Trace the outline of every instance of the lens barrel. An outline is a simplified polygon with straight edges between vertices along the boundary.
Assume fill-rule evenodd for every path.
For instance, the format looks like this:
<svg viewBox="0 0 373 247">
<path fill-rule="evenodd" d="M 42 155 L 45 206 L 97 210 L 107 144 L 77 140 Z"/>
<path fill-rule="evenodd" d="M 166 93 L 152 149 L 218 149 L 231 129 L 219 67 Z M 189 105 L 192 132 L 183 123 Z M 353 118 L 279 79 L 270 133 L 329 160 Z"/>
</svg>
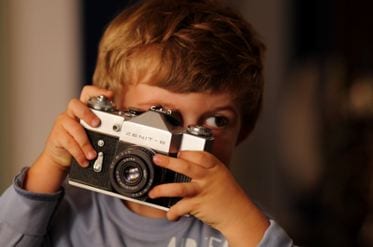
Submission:
<svg viewBox="0 0 373 247">
<path fill-rule="evenodd" d="M 155 173 L 153 164 L 152 159 L 155 153 L 151 150 L 140 146 L 130 146 L 130 147 L 119 153 L 113 160 L 110 167 L 110 175 L 111 183 L 115 190 L 121 194 L 133 198 L 138 198 L 146 195 L 152 186 L 154 182 L 154 177 Z"/>
</svg>

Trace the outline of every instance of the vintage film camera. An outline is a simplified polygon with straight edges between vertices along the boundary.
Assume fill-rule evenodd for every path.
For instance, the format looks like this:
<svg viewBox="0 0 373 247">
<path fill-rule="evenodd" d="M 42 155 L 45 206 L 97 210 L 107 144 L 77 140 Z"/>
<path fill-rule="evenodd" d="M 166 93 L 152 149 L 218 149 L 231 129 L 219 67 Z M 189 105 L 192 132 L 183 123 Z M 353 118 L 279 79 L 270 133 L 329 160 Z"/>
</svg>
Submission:
<svg viewBox="0 0 373 247">
<path fill-rule="evenodd" d="M 101 120 L 101 126 L 94 128 L 82 121 L 80 122 L 85 129 L 89 139 L 98 154 L 95 160 L 91 161 L 87 168 L 82 167 L 73 159 L 69 174 L 69 184 L 86 189 L 154 207 L 159 209 L 167 210 L 181 198 L 168 198 L 150 199 L 147 195 L 151 188 L 159 184 L 179 182 L 190 182 L 190 178 L 170 170 L 153 165 L 152 158 L 155 153 L 159 153 L 175 157 L 180 150 L 193 150 L 208 151 L 212 148 L 213 138 L 210 130 L 201 126 L 190 126 L 185 129 L 180 127 L 176 112 L 157 106 L 153 106 L 147 111 L 143 112 L 133 109 L 122 111 L 115 109 L 112 102 L 103 96 L 90 98 L 88 105 L 91 109 Z"/>
</svg>

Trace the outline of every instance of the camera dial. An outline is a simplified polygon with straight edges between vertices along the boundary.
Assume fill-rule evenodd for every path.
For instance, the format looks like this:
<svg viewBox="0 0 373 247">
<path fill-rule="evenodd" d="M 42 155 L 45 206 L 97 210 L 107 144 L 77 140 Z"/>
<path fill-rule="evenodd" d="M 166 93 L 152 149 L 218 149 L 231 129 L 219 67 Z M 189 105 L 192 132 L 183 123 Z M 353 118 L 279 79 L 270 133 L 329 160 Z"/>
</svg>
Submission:
<svg viewBox="0 0 373 247">
<path fill-rule="evenodd" d="M 114 110 L 114 103 L 106 97 L 101 95 L 102 96 L 92 97 L 88 100 L 87 105 L 91 108 L 101 111 L 109 112 Z"/>
<path fill-rule="evenodd" d="M 162 114 L 167 117 L 168 122 L 175 126 L 180 126 L 182 122 L 182 118 L 180 112 L 176 110 L 168 109 L 167 109 L 160 105 L 154 105 L 149 108 L 150 111 L 158 112 L 158 113 Z"/>
<path fill-rule="evenodd" d="M 207 138 L 212 137 L 212 133 L 210 129 L 199 125 L 189 125 L 187 129 L 187 131 L 188 133 L 196 136 L 205 137 Z"/>
</svg>

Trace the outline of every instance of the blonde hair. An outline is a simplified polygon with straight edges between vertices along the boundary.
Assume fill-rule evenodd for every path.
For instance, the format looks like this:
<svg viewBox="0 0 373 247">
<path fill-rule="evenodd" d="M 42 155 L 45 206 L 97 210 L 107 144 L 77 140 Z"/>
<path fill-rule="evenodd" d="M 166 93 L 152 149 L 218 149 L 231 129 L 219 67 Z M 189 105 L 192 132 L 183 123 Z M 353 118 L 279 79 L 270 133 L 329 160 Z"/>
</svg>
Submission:
<svg viewBox="0 0 373 247">
<path fill-rule="evenodd" d="M 229 92 L 239 105 L 246 125 L 251 130 L 254 126 L 261 108 L 263 89 L 262 59 L 264 46 L 249 23 L 222 3 L 215 1 L 203 0 L 197 1 L 189 0 L 146 0 L 120 13 L 108 26 L 100 42 L 98 59 L 93 79 L 94 84 L 107 89 L 117 90 L 129 84 L 144 83 L 158 86 L 174 92 L 182 93 L 191 92 L 217 92 L 224 91 Z"/>
</svg>

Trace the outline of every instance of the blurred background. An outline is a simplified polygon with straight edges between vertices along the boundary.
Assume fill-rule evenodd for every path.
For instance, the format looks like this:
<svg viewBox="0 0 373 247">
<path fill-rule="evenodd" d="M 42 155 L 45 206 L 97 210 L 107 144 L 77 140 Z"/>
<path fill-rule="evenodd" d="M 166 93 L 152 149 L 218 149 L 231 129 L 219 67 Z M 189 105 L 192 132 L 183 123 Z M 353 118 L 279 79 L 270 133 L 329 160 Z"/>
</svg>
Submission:
<svg viewBox="0 0 373 247">
<path fill-rule="evenodd" d="M 239 146 L 232 165 L 232 170 L 241 184 L 266 212 L 280 223 L 297 244 L 304 246 L 373 246 L 373 35 L 373 1 L 322 0 L 245 0 L 231 0 L 230 4 L 255 26 L 267 46 L 266 63 L 266 83 L 264 109 L 255 131 L 246 142 Z M 78 96 L 82 86 L 90 82 L 96 59 L 97 44 L 106 24 L 123 8 L 128 5 L 128 1 L 112 0 L 101 1 L 85 0 L 0 0 L 0 191 L 4 190 L 21 167 L 30 165 L 40 152 L 57 115 L 64 110 L 70 98 Z"/>
</svg>

